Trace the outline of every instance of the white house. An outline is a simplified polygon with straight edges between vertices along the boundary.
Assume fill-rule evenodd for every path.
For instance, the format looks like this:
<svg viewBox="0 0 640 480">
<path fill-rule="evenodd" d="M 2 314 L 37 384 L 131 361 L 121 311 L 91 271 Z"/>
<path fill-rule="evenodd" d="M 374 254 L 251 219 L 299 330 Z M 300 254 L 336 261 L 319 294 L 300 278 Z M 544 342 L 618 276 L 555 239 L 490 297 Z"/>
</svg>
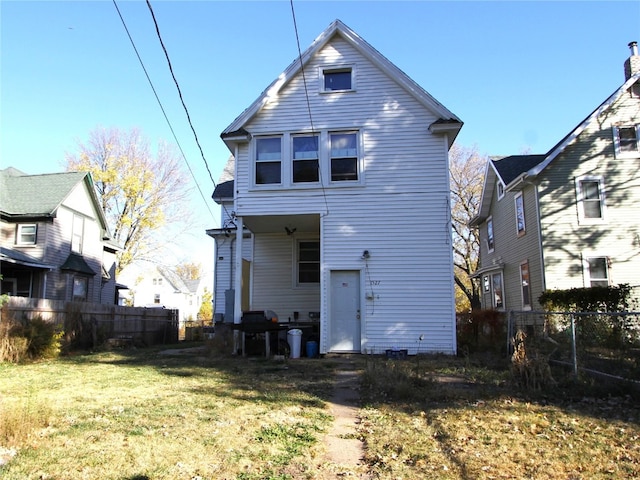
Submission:
<svg viewBox="0 0 640 480">
<path fill-rule="evenodd" d="M 380 352 L 393 347 L 410 352 L 456 352 L 456 339 L 449 194 L 448 152 L 463 122 L 348 27 L 337 19 L 237 118 L 220 134 L 235 159 L 233 181 L 220 185 L 214 197 L 223 208 L 223 228 L 207 232 L 216 239 L 216 318 L 240 324 L 243 310 L 274 310 L 282 324 L 291 320 L 317 322 L 320 352 Z"/>
</svg>

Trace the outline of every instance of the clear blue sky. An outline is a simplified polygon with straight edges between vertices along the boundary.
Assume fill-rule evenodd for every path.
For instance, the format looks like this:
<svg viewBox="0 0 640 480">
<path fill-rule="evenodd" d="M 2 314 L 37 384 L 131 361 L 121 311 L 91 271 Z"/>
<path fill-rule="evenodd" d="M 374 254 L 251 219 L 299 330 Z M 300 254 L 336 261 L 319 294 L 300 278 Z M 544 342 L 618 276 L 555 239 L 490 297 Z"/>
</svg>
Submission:
<svg viewBox="0 0 640 480">
<path fill-rule="evenodd" d="M 623 62 L 629 55 L 628 42 L 640 40 L 640 1 L 437 2 L 433 1 L 298 1 L 294 4 L 302 51 L 334 20 L 338 17 L 465 122 L 457 143 L 490 155 L 546 152 L 623 82 Z M 1 1 L 0 169 L 12 165 L 30 174 L 62 171 L 66 152 L 74 152 L 77 140 L 85 141 L 90 131 L 98 126 L 141 129 L 154 145 L 160 139 L 175 141 L 149 85 L 112 1 Z M 160 31 L 215 182 L 230 154 L 218 136 L 298 55 L 290 1 L 151 1 Z M 217 215 L 218 208 L 210 199 L 213 187 L 183 111 L 145 1 L 116 1 L 210 209 Z M 200 194 L 194 193 L 194 208 L 202 212 L 202 229 L 218 227 L 218 218 L 212 218 Z"/>
</svg>

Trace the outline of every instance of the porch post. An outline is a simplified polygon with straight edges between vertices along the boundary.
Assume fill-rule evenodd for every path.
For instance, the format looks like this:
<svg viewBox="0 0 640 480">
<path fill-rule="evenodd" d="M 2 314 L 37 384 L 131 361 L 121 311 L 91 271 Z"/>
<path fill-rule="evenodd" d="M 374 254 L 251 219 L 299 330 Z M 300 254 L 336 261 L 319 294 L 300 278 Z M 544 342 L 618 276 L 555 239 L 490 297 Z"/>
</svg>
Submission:
<svg viewBox="0 0 640 480">
<path fill-rule="evenodd" d="M 242 257 L 243 247 L 243 217 L 239 216 L 235 217 L 236 231 L 234 278 L 234 324 L 240 324 L 242 317 L 242 265 L 243 261 Z M 234 329 L 234 353 L 238 352 L 241 346 L 240 343 L 241 333 L 238 329 Z M 244 355 L 244 345 L 242 345 L 243 353 Z"/>
</svg>

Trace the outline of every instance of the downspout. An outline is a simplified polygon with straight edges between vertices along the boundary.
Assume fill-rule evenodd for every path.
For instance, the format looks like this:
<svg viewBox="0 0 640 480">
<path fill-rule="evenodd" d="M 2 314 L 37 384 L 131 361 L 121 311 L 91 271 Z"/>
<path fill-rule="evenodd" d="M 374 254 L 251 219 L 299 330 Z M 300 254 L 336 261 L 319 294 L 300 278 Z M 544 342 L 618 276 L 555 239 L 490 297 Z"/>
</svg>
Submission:
<svg viewBox="0 0 640 480">
<path fill-rule="evenodd" d="M 544 255 L 542 239 L 542 225 L 540 211 L 538 183 L 534 184 L 536 212 L 537 219 L 538 225 L 538 242 L 540 259 L 541 277 L 541 282 L 542 292 L 546 291 L 546 272 L 544 260 Z"/>
</svg>

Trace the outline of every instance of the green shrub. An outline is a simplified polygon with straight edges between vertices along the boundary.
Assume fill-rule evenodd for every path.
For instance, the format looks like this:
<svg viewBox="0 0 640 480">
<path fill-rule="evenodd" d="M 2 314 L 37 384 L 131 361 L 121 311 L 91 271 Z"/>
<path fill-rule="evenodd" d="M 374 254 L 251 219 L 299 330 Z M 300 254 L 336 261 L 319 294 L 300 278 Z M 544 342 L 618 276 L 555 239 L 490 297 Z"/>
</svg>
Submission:
<svg viewBox="0 0 640 480">
<path fill-rule="evenodd" d="M 620 284 L 616 286 L 600 287 L 574 288 L 562 290 L 549 290 L 542 293 L 538 300 L 545 310 L 553 311 L 612 312 L 628 311 L 632 308 L 631 291 L 631 287 L 627 284 Z"/>
</svg>

